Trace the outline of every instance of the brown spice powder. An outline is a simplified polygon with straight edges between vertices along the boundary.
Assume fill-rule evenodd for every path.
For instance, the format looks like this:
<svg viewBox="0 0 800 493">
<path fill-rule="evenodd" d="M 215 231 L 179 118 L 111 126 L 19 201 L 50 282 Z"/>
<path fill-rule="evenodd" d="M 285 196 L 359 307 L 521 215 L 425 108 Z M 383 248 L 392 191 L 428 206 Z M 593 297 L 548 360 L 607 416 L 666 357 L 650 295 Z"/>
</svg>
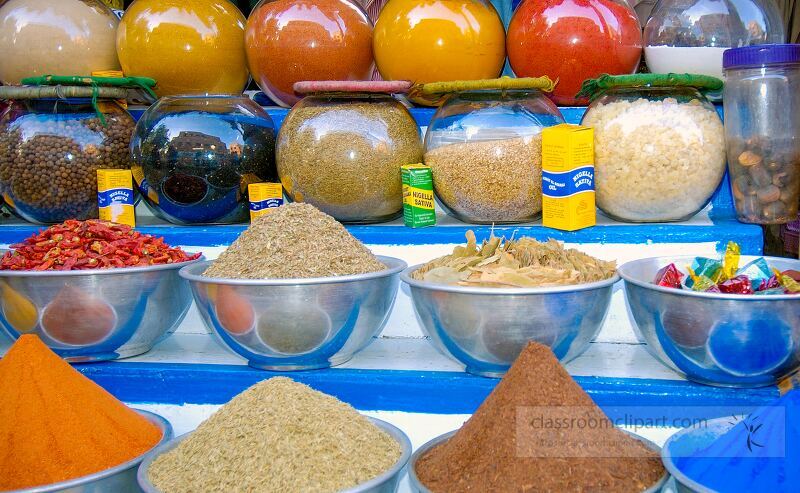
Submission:
<svg viewBox="0 0 800 493">
<path fill-rule="evenodd" d="M 659 455 L 622 431 L 613 427 L 603 412 L 569 375 L 546 346 L 530 342 L 499 384 L 473 415 L 453 437 L 430 451 L 418 461 L 415 472 L 423 484 L 435 493 L 474 492 L 518 492 L 522 491 L 551 492 L 573 491 L 594 492 L 641 492 L 657 482 L 664 472 Z M 592 419 L 607 426 L 586 427 L 569 426 L 559 429 L 535 430 L 531 422 L 518 422 L 518 417 L 533 418 L 541 411 L 551 419 L 562 419 L 573 424 L 576 418 Z"/>
<path fill-rule="evenodd" d="M 282 206 L 256 219 L 204 273 L 205 277 L 240 279 L 276 279 L 326 277 L 376 272 L 387 268 L 360 241 L 355 238 L 337 221 L 309 204 L 294 203 Z"/>
</svg>

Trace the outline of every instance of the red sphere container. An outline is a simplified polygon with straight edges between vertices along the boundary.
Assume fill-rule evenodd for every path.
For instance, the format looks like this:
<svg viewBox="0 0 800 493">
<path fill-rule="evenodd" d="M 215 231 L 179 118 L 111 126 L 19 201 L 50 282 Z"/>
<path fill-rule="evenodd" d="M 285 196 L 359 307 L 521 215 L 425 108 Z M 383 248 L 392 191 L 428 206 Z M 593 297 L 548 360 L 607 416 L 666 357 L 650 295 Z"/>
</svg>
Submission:
<svg viewBox="0 0 800 493">
<path fill-rule="evenodd" d="M 553 92 L 549 95 L 557 104 L 567 106 L 585 105 L 589 102 L 575 97 L 584 80 L 606 73 L 614 75 L 634 73 L 638 66 L 642 51 L 642 31 L 634 11 L 622 0 L 524 0 L 515 11 L 508 28 L 506 47 L 510 64 L 516 75 L 520 77 L 536 77 L 546 75 L 558 82 Z"/>
<path fill-rule="evenodd" d="M 299 81 L 330 80 L 363 80 L 371 78 L 374 64 L 372 49 L 372 24 L 364 10 L 357 4 L 349 0 L 262 0 L 253 10 L 247 22 L 245 40 L 246 53 L 251 74 L 261 90 L 277 103 L 286 106 L 291 106 L 300 99 L 293 91 L 293 84 Z"/>
</svg>

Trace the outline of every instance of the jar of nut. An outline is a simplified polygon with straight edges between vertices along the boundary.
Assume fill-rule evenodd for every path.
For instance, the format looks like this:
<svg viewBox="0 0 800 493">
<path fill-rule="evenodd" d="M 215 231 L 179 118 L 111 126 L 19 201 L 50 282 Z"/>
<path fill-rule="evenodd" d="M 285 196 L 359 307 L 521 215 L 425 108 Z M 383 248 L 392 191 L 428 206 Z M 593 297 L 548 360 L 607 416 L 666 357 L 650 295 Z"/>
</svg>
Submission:
<svg viewBox="0 0 800 493">
<path fill-rule="evenodd" d="M 35 91 L 31 91 L 32 97 L 13 100 L 0 118 L 0 193 L 13 212 L 28 221 L 38 223 L 59 223 L 69 219 L 83 220 L 98 217 L 96 170 L 101 169 L 130 169 L 129 145 L 135 122 L 129 113 L 112 99 L 100 99 L 93 104 L 91 98 L 36 98 Z"/>
<path fill-rule="evenodd" d="M 743 222 L 765 224 L 784 224 L 797 218 L 800 193 L 800 44 L 789 45 L 763 45 L 732 49 L 725 52 L 723 62 L 725 68 L 726 82 L 724 91 L 725 129 L 729 160 L 728 164 L 738 219 Z"/>
</svg>

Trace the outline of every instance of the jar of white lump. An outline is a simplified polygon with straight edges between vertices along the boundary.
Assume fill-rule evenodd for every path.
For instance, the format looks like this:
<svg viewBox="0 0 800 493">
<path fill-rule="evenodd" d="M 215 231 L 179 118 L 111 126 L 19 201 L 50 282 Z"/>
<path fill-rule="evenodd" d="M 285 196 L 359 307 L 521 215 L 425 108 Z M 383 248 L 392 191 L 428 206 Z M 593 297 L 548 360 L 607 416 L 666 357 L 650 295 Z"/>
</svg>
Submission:
<svg viewBox="0 0 800 493">
<path fill-rule="evenodd" d="M 722 122 L 714 107 L 699 90 L 717 90 L 723 85 L 719 79 L 703 76 L 681 75 L 638 74 L 631 76 L 606 76 L 584 84 L 592 88 L 594 98 L 581 123 L 595 129 L 595 180 L 597 205 L 607 215 L 619 221 L 632 222 L 670 222 L 688 220 L 706 205 L 722 180 L 726 166 L 724 131 Z"/>
</svg>

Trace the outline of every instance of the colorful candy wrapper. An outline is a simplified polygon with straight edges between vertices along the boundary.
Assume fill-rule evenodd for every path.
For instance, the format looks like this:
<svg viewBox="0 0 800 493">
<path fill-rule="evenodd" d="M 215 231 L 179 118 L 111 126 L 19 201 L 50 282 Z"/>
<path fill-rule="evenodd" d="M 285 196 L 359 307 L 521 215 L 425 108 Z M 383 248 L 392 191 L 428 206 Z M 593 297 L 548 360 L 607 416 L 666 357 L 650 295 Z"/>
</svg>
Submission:
<svg viewBox="0 0 800 493">
<path fill-rule="evenodd" d="M 726 247 L 726 251 L 724 255 L 722 266 L 723 273 L 722 274 L 724 278 L 722 280 L 730 279 L 736 276 L 739 269 L 740 253 L 740 247 L 736 242 L 729 241 Z"/>
<path fill-rule="evenodd" d="M 761 285 L 756 290 L 757 294 L 761 291 L 766 291 L 778 288 L 782 289 L 780 282 L 777 276 L 772 275 L 769 279 L 761 283 Z"/>
<path fill-rule="evenodd" d="M 674 263 L 672 263 L 664 267 L 658 271 L 655 277 L 654 284 L 662 286 L 680 289 L 683 287 L 681 285 L 684 274 L 680 273 Z"/>
<path fill-rule="evenodd" d="M 800 282 L 800 271 L 794 270 L 787 270 L 782 272 L 782 274 L 790 277 L 795 280 L 795 281 Z"/>
<path fill-rule="evenodd" d="M 800 282 L 796 281 L 790 275 L 785 275 L 776 269 L 775 268 L 774 272 L 776 276 L 779 280 L 786 293 L 794 294 L 796 293 L 800 293 Z"/>
<path fill-rule="evenodd" d="M 764 258 L 762 257 L 750 262 L 737 271 L 735 275 L 738 276 L 745 276 L 749 278 L 752 286 L 755 290 L 763 289 L 760 287 L 768 281 L 772 275 L 770 267 Z"/>
<path fill-rule="evenodd" d="M 718 284 L 720 291 L 727 294 L 752 294 L 754 293 L 750 279 L 746 276 L 740 275 Z"/>
<path fill-rule="evenodd" d="M 696 277 L 703 277 L 711 280 L 714 285 L 722 281 L 723 271 L 723 266 L 718 260 L 701 257 L 697 257 L 692 261 L 691 269 L 695 274 Z M 701 291 L 704 289 L 694 289 L 694 278 L 690 276 L 690 277 L 686 279 L 686 287 L 695 290 Z"/>
<path fill-rule="evenodd" d="M 757 291 L 753 294 L 758 295 L 776 295 L 785 294 L 784 288 L 780 287 L 776 288 L 771 288 L 763 290 Z"/>
<path fill-rule="evenodd" d="M 721 291 L 717 285 L 714 285 L 705 290 L 705 292 L 714 293 L 721 293 Z"/>
<path fill-rule="evenodd" d="M 689 277 L 686 282 L 687 287 L 695 291 L 707 291 L 708 289 L 716 286 L 716 283 L 705 275 L 697 275 L 693 268 L 691 266 L 687 266 L 687 270 L 689 273 Z"/>
</svg>

